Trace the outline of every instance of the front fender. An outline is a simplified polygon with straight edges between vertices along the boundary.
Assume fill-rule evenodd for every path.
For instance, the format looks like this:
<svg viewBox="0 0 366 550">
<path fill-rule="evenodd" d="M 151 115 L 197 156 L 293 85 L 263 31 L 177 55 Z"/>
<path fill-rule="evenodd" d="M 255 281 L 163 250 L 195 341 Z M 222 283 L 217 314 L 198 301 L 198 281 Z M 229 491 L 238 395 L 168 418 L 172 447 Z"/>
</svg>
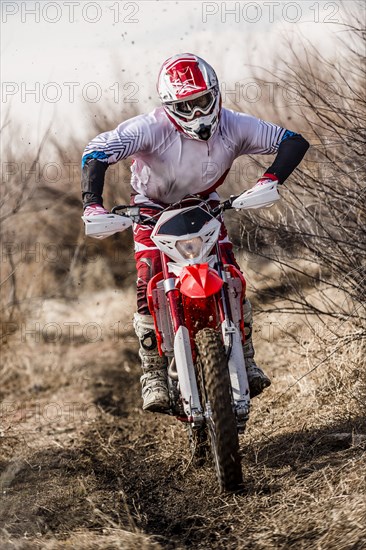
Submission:
<svg viewBox="0 0 366 550">
<path fill-rule="evenodd" d="M 184 267 L 179 275 L 180 285 L 180 292 L 186 296 L 193 298 L 206 298 L 220 291 L 224 283 L 216 271 L 210 267 L 208 263 L 196 264 Z"/>
</svg>

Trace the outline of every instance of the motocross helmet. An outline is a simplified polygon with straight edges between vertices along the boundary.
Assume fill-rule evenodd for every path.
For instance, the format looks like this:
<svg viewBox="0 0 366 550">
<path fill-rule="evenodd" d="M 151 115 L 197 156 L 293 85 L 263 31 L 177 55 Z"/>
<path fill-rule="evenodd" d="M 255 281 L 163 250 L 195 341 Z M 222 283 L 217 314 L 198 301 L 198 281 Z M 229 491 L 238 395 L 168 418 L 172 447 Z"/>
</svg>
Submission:
<svg viewBox="0 0 366 550">
<path fill-rule="evenodd" d="M 170 120 L 182 131 L 191 138 L 206 141 L 212 136 L 218 126 L 221 107 L 221 99 L 217 77 L 215 71 L 206 61 L 195 55 L 188 53 L 173 56 L 167 59 L 161 67 L 157 84 L 157 90 L 163 106 Z"/>
</svg>

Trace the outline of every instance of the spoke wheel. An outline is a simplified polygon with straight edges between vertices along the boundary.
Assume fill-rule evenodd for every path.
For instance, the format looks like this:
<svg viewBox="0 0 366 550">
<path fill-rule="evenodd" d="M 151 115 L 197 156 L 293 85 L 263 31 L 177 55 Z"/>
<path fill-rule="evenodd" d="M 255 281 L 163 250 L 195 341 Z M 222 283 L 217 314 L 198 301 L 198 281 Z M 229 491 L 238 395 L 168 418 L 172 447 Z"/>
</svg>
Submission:
<svg viewBox="0 0 366 550">
<path fill-rule="evenodd" d="M 198 370 L 201 370 L 200 382 L 202 399 L 206 408 L 211 412 L 211 417 L 207 419 L 207 429 L 217 477 L 220 487 L 222 491 L 235 491 L 241 488 L 243 482 L 239 452 L 238 432 L 235 414 L 233 408 L 230 379 L 225 352 L 220 333 L 212 329 L 203 329 L 196 335 L 196 342 L 198 354 Z"/>
</svg>

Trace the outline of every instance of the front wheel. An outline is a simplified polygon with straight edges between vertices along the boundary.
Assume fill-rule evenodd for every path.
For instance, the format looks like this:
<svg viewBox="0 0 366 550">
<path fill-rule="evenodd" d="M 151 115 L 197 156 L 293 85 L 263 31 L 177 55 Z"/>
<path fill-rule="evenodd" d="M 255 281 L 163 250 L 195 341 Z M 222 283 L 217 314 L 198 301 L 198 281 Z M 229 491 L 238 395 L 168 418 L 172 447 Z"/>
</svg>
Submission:
<svg viewBox="0 0 366 550">
<path fill-rule="evenodd" d="M 200 371 L 201 393 L 202 399 L 209 415 L 207 419 L 207 425 L 217 478 L 222 491 L 234 491 L 239 489 L 243 482 L 239 453 L 239 445 L 236 419 L 233 407 L 230 378 L 225 351 L 220 334 L 213 329 L 206 328 L 198 332 L 196 339 L 198 367 Z"/>
</svg>

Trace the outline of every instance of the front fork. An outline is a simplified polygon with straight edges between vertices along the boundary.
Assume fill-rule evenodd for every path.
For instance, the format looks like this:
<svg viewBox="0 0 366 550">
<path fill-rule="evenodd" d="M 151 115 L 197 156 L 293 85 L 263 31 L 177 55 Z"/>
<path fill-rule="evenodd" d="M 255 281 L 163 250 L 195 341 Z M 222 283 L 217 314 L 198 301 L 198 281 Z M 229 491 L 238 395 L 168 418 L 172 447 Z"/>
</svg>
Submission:
<svg viewBox="0 0 366 550">
<path fill-rule="evenodd" d="M 169 304 L 169 308 L 174 328 L 174 351 L 175 367 L 177 372 L 182 400 L 183 408 L 188 420 L 194 427 L 198 427 L 202 425 L 204 421 L 204 416 L 202 407 L 200 401 L 190 339 L 189 332 L 184 322 L 184 316 L 180 298 L 180 293 L 175 284 L 175 279 L 169 272 L 168 265 L 168 259 L 165 254 L 162 254 L 162 264 L 164 280 L 164 289 Z"/>
<path fill-rule="evenodd" d="M 229 285 L 226 271 L 223 269 L 223 265 L 220 260 L 217 265 L 217 270 L 219 275 L 225 283 L 221 290 L 222 313 L 224 318 L 221 325 L 223 340 L 227 354 L 232 393 L 232 399 L 237 419 L 237 423 L 239 431 L 244 431 L 246 423 L 249 417 L 250 405 L 250 399 L 249 386 L 246 369 L 243 348 L 242 335 L 239 327 L 234 323 L 231 309 L 228 289 Z M 216 246 L 217 257 L 221 258 L 220 252 L 218 243 Z"/>
</svg>

